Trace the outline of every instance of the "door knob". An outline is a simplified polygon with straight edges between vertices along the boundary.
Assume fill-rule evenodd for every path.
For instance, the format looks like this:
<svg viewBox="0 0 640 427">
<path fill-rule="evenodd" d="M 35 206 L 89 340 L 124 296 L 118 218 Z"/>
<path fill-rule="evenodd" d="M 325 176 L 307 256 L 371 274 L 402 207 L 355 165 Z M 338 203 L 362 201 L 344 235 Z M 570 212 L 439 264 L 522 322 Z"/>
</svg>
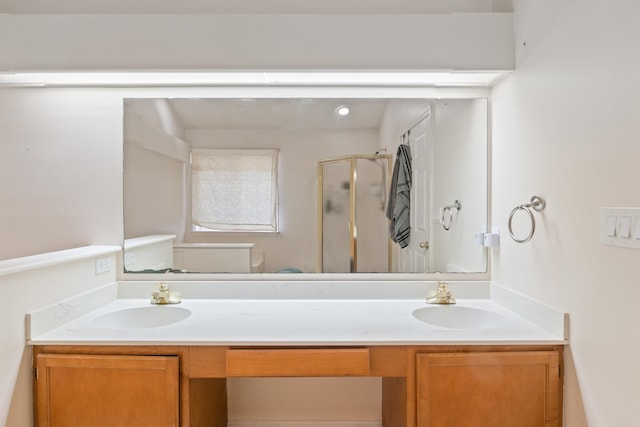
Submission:
<svg viewBox="0 0 640 427">
<path fill-rule="evenodd" d="M 429 249 L 429 243 L 428 241 L 424 241 L 419 243 L 419 247 L 426 250 L 427 249 Z"/>
</svg>

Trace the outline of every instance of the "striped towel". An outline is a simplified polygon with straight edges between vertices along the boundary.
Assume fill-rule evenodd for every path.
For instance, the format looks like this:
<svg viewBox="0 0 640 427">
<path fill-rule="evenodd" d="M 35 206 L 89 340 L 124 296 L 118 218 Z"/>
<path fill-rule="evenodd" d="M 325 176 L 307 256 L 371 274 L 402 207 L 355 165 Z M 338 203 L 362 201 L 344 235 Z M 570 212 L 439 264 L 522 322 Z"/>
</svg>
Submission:
<svg viewBox="0 0 640 427">
<path fill-rule="evenodd" d="M 404 143 L 398 146 L 389 194 L 389 199 L 387 207 L 386 216 L 389 220 L 389 231 L 391 239 L 398 244 L 402 248 L 408 246 L 410 235 L 410 193 L 412 182 L 412 172 L 410 147 Z"/>
</svg>

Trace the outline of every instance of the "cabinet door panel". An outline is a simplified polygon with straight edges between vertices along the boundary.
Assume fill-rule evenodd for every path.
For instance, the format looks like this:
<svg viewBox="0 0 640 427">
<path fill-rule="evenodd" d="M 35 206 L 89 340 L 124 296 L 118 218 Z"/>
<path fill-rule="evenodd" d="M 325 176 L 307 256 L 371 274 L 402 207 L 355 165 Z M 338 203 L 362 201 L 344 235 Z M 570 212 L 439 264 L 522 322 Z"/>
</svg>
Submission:
<svg viewBox="0 0 640 427">
<path fill-rule="evenodd" d="M 108 356 L 41 354 L 37 356 L 38 375 L 36 380 L 37 418 L 38 427 L 100 427 L 137 426 L 178 427 L 178 411 L 179 365 L 177 356 Z"/>
<path fill-rule="evenodd" d="M 561 425 L 561 386 L 559 353 L 555 352 L 511 352 L 505 353 L 486 353 L 419 354 L 417 358 L 418 412 L 418 427 L 487 427 L 548 427 Z"/>
</svg>

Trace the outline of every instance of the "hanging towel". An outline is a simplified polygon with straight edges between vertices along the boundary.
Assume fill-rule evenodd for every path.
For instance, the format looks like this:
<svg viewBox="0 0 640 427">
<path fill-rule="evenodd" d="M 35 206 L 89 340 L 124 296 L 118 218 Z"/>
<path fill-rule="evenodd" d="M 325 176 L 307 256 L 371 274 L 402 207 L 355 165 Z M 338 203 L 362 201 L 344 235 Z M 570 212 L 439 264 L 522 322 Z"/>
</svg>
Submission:
<svg viewBox="0 0 640 427">
<path fill-rule="evenodd" d="M 405 144 L 400 144 L 397 150 L 390 189 L 386 215 L 389 220 L 389 231 L 392 241 L 398 243 L 401 248 L 408 246 L 410 234 L 410 193 L 412 182 L 412 172 L 410 147 Z"/>
</svg>

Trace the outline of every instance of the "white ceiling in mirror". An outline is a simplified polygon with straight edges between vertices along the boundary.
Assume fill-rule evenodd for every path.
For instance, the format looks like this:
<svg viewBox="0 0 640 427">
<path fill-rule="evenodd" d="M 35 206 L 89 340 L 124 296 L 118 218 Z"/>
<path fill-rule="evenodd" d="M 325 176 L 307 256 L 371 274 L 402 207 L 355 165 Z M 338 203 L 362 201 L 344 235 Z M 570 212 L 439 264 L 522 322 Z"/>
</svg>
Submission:
<svg viewBox="0 0 640 427">
<path fill-rule="evenodd" d="M 191 99 L 183 98 L 169 100 L 170 105 L 180 120 L 185 129 L 286 129 L 309 130 L 336 130 L 377 129 L 382 121 L 388 100 L 382 99 L 351 99 L 345 100 L 310 98 L 288 99 L 257 99 L 253 98 L 225 99 Z M 338 116 L 335 109 L 342 105 L 347 105 L 350 109 L 349 116 Z"/>
</svg>

